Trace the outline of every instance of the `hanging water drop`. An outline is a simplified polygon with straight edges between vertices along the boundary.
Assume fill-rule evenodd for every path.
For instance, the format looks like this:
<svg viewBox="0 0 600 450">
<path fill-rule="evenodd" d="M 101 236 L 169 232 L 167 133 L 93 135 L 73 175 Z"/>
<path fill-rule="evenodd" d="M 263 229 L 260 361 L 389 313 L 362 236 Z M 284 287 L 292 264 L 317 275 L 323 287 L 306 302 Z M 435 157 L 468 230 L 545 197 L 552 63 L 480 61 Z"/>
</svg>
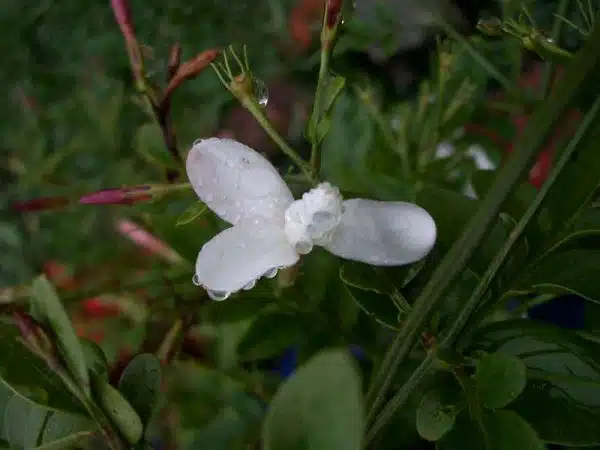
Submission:
<svg viewBox="0 0 600 450">
<path fill-rule="evenodd" d="M 225 291 L 219 291 L 207 290 L 207 293 L 210 298 L 216 301 L 222 301 L 226 299 L 230 296 L 230 293 Z"/>
<path fill-rule="evenodd" d="M 192 278 L 192 281 L 194 285 L 199 286 L 201 285 L 199 278 L 197 274 L 194 274 Z"/>
<path fill-rule="evenodd" d="M 268 103 L 269 98 L 268 97 L 268 89 L 263 81 L 257 79 L 253 79 L 253 92 L 258 104 L 262 107 L 266 107 Z"/>
<path fill-rule="evenodd" d="M 243 290 L 249 290 L 253 288 L 256 284 L 256 280 L 252 280 L 252 281 L 246 284 L 243 288 Z"/>
<path fill-rule="evenodd" d="M 279 268 L 276 267 L 264 273 L 264 277 L 267 278 L 271 279 L 276 277 L 278 273 Z"/>
</svg>

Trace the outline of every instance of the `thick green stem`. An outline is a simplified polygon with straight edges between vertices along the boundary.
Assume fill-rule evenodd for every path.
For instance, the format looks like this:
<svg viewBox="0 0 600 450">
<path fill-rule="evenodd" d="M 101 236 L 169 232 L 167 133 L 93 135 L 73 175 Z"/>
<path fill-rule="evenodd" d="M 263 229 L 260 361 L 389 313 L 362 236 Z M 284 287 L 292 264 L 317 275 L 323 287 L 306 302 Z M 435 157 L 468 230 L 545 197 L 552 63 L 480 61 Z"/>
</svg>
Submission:
<svg viewBox="0 0 600 450">
<path fill-rule="evenodd" d="M 515 151 L 497 176 L 496 181 L 483 201 L 481 206 L 461 235 L 446 255 L 417 299 L 405 324 L 386 353 L 373 378 L 367 397 L 369 411 L 367 420 L 372 421 L 380 407 L 400 365 L 405 359 L 417 341 L 431 312 L 435 310 L 464 269 L 470 258 L 483 239 L 499 213 L 502 205 L 514 187 L 526 173 L 545 142 L 554 125 L 561 117 L 575 98 L 588 88 L 586 81 L 597 71 L 600 64 L 600 48 L 596 43 L 600 38 L 600 27 L 596 27 L 586 45 L 574 60 L 563 82 L 541 107 L 533 119 L 530 127 L 519 142 Z M 382 422 L 378 420 L 378 426 L 382 427 Z"/>
</svg>

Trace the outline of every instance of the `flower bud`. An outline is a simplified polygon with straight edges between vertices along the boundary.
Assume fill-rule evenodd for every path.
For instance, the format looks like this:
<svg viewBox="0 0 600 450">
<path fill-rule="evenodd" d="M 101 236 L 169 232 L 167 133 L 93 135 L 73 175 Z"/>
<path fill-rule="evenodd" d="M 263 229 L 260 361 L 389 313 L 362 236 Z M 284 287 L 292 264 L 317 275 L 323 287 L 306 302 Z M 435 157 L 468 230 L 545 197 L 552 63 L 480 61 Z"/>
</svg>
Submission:
<svg viewBox="0 0 600 450">
<path fill-rule="evenodd" d="M 332 29 L 338 24 L 340 17 L 340 13 L 342 8 L 343 0 L 327 0 L 326 9 L 326 17 L 325 24 L 328 29 Z"/>
<path fill-rule="evenodd" d="M 140 187 L 122 188 L 114 188 L 101 190 L 90 194 L 85 195 L 79 199 L 79 204 L 125 204 L 130 205 L 138 202 L 152 199 L 152 195 L 145 192 L 151 188 L 148 186 L 138 186 Z"/>
<path fill-rule="evenodd" d="M 135 35 L 133 25 L 131 12 L 130 7 L 128 0 L 111 0 L 111 6 L 117 23 L 122 33 L 126 39 L 135 39 Z"/>
<path fill-rule="evenodd" d="M 184 81 L 195 77 L 203 70 L 219 55 L 220 51 L 219 49 L 210 49 L 199 54 L 195 57 L 181 64 L 171 79 L 164 93 L 163 99 L 168 99 L 174 90 L 180 86 Z"/>
</svg>

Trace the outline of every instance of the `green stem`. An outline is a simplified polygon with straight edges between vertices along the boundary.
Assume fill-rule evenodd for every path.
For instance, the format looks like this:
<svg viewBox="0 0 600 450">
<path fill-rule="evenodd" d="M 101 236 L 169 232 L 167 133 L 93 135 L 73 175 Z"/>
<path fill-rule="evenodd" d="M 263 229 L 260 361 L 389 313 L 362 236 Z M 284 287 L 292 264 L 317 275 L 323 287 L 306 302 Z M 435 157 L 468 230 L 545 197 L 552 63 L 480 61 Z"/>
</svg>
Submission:
<svg viewBox="0 0 600 450">
<path fill-rule="evenodd" d="M 369 410 L 367 420 L 371 422 L 380 407 L 400 365 L 405 359 L 417 341 L 431 313 L 443 300 L 449 290 L 462 273 L 472 255 L 482 241 L 498 215 L 502 205 L 513 189 L 526 173 L 545 142 L 554 125 L 566 111 L 573 99 L 588 88 L 586 81 L 596 72 L 600 63 L 600 49 L 596 43 L 600 38 L 600 26 L 598 26 L 571 66 L 563 82 L 542 105 L 533 118 L 530 127 L 517 144 L 516 150 L 499 173 L 495 182 L 476 213 L 437 268 L 415 303 L 411 312 L 405 323 L 386 353 L 373 378 L 367 397 L 367 403 Z M 384 421 L 378 418 L 378 429 L 383 425 Z M 469 303 L 465 308 L 473 307 Z"/>
<path fill-rule="evenodd" d="M 561 0 L 557 10 L 552 29 L 551 36 L 553 42 L 559 45 L 563 22 L 560 18 L 560 16 L 564 16 L 570 3 L 570 0 Z M 552 76 L 555 70 L 556 63 L 550 59 L 545 65 L 542 77 L 540 90 L 542 99 L 548 95 Z"/>
<path fill-rule="evenodd" d="M 330 50 L 322 45 L 320 55 L 320 65 L 315 96 L 311 118 L 311 128 L 315 131 L 322 118 L 324 95 L 327 85 L 327 78 L 330 54 Z M 318 173 L 320 168 L 321 160 L 321 153 L 320 144 L 316 136 L 313 136 L 313 140 L 311 149 L 310 164 L 314 171 Z"/>
<path fill-rule="evenodd" d="M 247 96 L 240 100 L 243 105 L 254 117 L 264 130 L 279 147 L 283 153 L 287 156 L 299 167 L 306 177 L 314 185 L 318 184 L 318 180 L 310 165 L 306 163 L 302 157 L 292 148 L 286 142 L 275 129 L 258 104 L 253 98 Z"/>
</svg>

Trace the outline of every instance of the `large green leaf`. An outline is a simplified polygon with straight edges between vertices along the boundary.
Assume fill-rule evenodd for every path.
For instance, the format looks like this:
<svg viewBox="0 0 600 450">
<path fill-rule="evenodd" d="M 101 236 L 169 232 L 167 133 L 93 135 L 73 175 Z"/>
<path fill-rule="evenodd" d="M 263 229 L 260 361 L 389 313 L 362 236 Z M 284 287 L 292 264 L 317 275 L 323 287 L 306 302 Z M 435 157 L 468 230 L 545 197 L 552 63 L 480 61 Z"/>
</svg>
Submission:
<svg viewBox="0 0 600 450">
<path fill-rule="evenodd" d="M 439 448 L 445 450 L 546 450 L 545 446 L 531 426 L 521 417 L 513 411 L 499 410 L 485 413 L 482 418 L 475 420 L 464 411 L 459 415 L 454 427 L 439 443 Z"/>
<path fill-rule="evenodd" d="M 517 357 L 522 360 L 527 368 L 528 381 L 524 391 L 510 406 L 529 422 L 544 441 L 565 445 L 587 446 L 600 444 L 600 429 L 597 425 L 600 421 L 600 347 L 580 337 L 574 332 L 545 324 L 520 319 L 496 323 L 483 328 L 474 336 L 471 351 L 497 352 Z"/>
<path fill-rule="evenodd" d="M 20 340 L 17 328 L 7 324 L 0 324 L 0 365 L 0 378 L 14 393 L 42 406 L 61 411 L 82 412 L 84 407 L 73 397 L 61 380 L 43 361 L 28 350 Z"/>
<path fill-rule="evenodd" d="M 262 440 L 264 450 L 292 450 L 329 449 L 362 450 L 364 423 L 360 378 L 357 373 L 352 360 L 346 352 L 337 350 L 323 351 L 310 360 L 282 385 L 273 399 L 263 427 Z"/>
<path fill-rule="evenodd" d="M 478 362 L 475 377 L 478 396 L 486 407 L 494 409 L 501 408 L 507 405 L 517 398 L 525 388 L 526 382 L 526 369 L 521 360 L 513 356 L 497 353 L 484 355 Z"/>
<path fill-rule="evenodd" d="M 157 404 L 160 393 L 162 378 L 161 364 L 157 357 L 152 354 L 145 353 L 137 356 L 131 360 L 124 370 L 119 381 L 118 386 L 119 390 L 129 402 L 138 414 L 144 425 L 147 424 Z"/>
<path fill-rule="evenodd" d="M 513 290 L 520 292 L 553 293 L 558 295 L 567 293 L 575 294 L 600 304 L 600 249 L 574 249 L 560 252 L 554 252 L 546 255 L 530 269 L 524 272 L 515 282 Z"/>
<path fill-rule="evenodd" d="M 59 350 L 66 363 L 67 367 L 76 381 L 84 391 L 89 392 L 89 378 L 84 353 L 78 338 L 67 314 L 53 286 L 45 276 L 40 276 L 34 280 L 32 287 L 32 294 L 31 299 L 33 312 L 35 317 L 42 322 L 47 324 L 55 333 Z"/>
<path fill-rule="evenodd" d="M 49 410 L 33 403 L 3 388 L 1 392 L 8 394 L 8 401 L 1 404 L 0 415 L 2 419 L 2 436 L 13 448 L 28 449 L 34 448 L 47 450 L 71 448 L 72 445 L 91 435 L 97 428 L 91 420 L 81 416 Z"/>
</svg>

